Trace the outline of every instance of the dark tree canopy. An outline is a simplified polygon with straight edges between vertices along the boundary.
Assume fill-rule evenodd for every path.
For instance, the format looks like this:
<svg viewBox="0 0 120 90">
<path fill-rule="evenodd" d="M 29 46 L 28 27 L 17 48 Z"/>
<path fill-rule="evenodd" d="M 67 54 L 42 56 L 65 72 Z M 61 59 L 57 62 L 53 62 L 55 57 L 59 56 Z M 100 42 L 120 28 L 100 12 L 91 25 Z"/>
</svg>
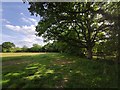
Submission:
<svg viewBox="0 0 120 90">
<path fill-rule="evenodd" d="M 8 49 L 16 47 L 15 46 L 15 44 L 11 42 L 6 42 L 2 43 L 2 48 Z"/>
<path fill-rule="evenodd" d="M 95 45 L 96 42 L 103 41 L 107 40 L 111 35 L 112 32 L 111 32 L 114 22 L 115 21 L 110 20 L 110 16 L 107 11 L 108 11 L 108 7 L 113 3 L 99 2 L 86 2 L 88 3 L 82 2 L 58 2 L 60 3 L 52 2 L 53 3 L 47 2 L 29 2 L 30 6 L 31 7 L 27 9 L 31 12 L 32 15 L 37 14 L 35 15 L 40 15 L 41 18 L 42 16 L 42 20 L 40 20 L 36 28 L 37 34 L 38 36 L 42 36 L 44 37 L 46 41 L 50 40 L 66 42 L 67 43 L 70 45 L 81 48 L 86 48 L 88 56 L 88 58 L 92 59 L 92 50 Z M 116 17 L 117 16 L 114 16 L 114 20 Z M 107 17 L 109 18 L 106 18 Z"/>
<path fill-rule="evenodd" d="M 11 52 L 12 50 L 11 49 L 15 48 L 15 44 L 11 42 L 6 42 L 2 43 L 1 47 L 2 45 L 2 52 Z"/>
</svg>

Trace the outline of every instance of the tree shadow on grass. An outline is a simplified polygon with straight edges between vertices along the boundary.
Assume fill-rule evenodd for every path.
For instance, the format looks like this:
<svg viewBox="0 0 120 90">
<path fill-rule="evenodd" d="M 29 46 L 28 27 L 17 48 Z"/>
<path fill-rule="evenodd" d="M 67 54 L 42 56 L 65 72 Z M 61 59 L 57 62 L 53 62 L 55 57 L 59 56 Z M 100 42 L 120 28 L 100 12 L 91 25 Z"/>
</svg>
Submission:
<svg viewBox="0 0 120 90">
<path fill-rule="evenodd" d="M 75 68 L 72 68 L 74 69 L 70 72 L 72 73 L 70 74 L 68 83 L 66 85 L 67 87 L 72 88 L 118 88 L 118 71 L 117 71 L 118 69 L 115 64 L 112 64 L 112 65 L 106 62 L 98 62 L 88 61 L 86 60 L 85 62 L 81 62 L 79 61 L 75 64 Z"/>
<path fill-rule="evenodd" d="M 95 62 L 87 60 L 80 60 L 82 59 L 68 57 L 61 54 L 59 55 L 49 54 L 46 55 L 30 56 L 26 56 L 22 58 L 19 57 L 9 58 L 13 64 L 10 63 L 10 65 L 4 63 L 7 63 L 7 59 L 5 62 L 3 62 L 3 81 L 2 79 L 3 88 L 7 88 L 5 89 L 12 88 L 21 88 L 19 89 L 26 88 L 89 88 L 87 87 L 94 88 L 112 88 L 117 87 L 116 77 L 117 75 L 114 71 L 115 68 L 109 65 L 102 62 Z"/>
<path fill-rule="evenodd" d="M 55 84 L 59 82 L 60 79 L 61 81 L 62 75 L 59 73 L 55 73 L 55 71 L 57 67 L 54 70 L 54 67 L 50 67 L 55 65 L 52 65 L 51 61 L 55 61 L 54 60 L 59 58 L 62 56 L 58 56 L 56 59 L 54 56 L 44 55 L 39 55 L 41 56 L 36 56 L 30 57 L 32 56 L 16 57 L 10 57 L 4 58 L 2 59 L 6 61 L 3 61 L 3 81 L 2 79 L 3 88 L 22 88 L 20 87 L 25 88 L 38 88 L 47 87 L 52 88 L 50 87 L 55 87 Z"/>
</svg>

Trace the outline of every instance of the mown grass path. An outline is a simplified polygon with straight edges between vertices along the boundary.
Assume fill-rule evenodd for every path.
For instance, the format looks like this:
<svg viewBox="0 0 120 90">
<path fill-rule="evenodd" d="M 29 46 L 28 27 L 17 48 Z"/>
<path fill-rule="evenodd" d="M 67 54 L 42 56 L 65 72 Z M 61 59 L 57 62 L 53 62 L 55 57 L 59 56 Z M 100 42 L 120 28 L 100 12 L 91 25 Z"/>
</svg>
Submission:
<svg viewBox="0 0 120 90">
<path fill-rule="evenodd" d="M 19 89 L 26 88 L 115 88 L 117 87 L 118 79 L 117 68 L 115 64 L 110 64 L 106 62 L 99 62 L 91 60 L 91 61 L 86 59 L 68 55 L 64 54 L 54 53 L 28 53 L 30 54 L 21 53 L 20 56 L 17 52 L 17 54 L 13 53 L 15 54 L 10 53 L 12 54 L 3 54 L 2 59 L 2 82 L 3 88 L 21 88 Z"/>
</svg>

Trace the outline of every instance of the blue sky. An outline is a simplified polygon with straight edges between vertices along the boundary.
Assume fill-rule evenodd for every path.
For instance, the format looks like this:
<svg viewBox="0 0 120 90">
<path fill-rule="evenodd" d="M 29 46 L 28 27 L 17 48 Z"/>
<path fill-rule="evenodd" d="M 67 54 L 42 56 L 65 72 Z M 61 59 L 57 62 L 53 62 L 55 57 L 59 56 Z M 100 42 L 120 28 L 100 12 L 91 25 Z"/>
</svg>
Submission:
<svg viewBox="0 0 120 90">
<path fill-rule="evenodd" d="M 30 6 L 26 3 L 26 4 L 21 3 L 23 2 L 2 2 L 2 7 L 0 11 L 2 12 L 2 40 L 0 40 L 0 44 L 4 42 L 5 42 L 9 41 L 14 43 L 15 45 L 19 47 L 23 47 L 25 45 L 29 47 L 30 47 L 34 44 L 37 44 L 44 45 L 43 40 L 43 38 L 41 37 L 36 36 L 35 33 L 36 33 L 35 31 L 35 27 L 40 19 L 39 15 L 38 17 L 34 16 L 31 16 L 30 13 L 27 8 Z"/>
</svg>

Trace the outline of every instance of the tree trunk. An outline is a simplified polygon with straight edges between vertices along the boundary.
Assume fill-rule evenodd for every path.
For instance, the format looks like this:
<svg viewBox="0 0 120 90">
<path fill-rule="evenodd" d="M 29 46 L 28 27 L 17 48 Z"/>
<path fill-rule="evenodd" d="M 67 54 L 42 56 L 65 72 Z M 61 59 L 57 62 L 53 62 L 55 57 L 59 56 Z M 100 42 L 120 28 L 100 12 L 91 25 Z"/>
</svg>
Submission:
<svg viewBox="0 0 120 90">
<path fill-rule="evenodd" d="M 117 53 L 118 57 L 117 55 L 118 59 L 118 63 L 120 63 L 120 26 L 118 29 L 118 53 L 117 51 L 118 55 Z"/>
<path fill-rule="evenodd" d="M 87 57 L 88 59 L 92 59 L 92 48 L 90 46 L 87 50 Z"/>
</svg>

